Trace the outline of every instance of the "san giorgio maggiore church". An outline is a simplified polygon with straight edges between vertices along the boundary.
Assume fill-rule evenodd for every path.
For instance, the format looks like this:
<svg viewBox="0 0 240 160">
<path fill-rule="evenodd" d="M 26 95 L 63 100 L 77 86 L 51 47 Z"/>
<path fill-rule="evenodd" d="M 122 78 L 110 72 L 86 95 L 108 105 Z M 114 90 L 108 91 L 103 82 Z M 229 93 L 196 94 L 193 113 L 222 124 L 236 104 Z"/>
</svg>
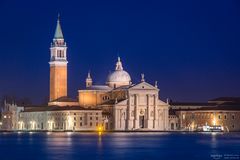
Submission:
<svg viewBox="0 0 240 160">
<path fill-rule="evenodd" d="M 103 130 L 116 131 L 149 130 L 156 130 L 163 131 L 168 130 L 168 119 L 169 105 L 159 99 L 159 89 L 156 82 L 153 86 L 146 82 L 142 73 L 141 79 L 138 83 L 133 83 L 130 76 L 127 71 L 125 71 L 120 57 L 117 58 L 114 71 L 110 73 L 107 77 L 106 83 L 102 85 L 95 85 L 89 72 L 86 78 L 86 87 L 78 90 L 77 100 L 68 98 L 67 91 L 67 63 L 67 46 L 65 41 L 63 35 L 59 19 L 58 18 L 55 34 L 50 49 L 50 94 L 48 106 L 34 107 L 26 107 L 19 112 L 19 116 L 15 121 L 13 128 L 20 130 L 48 130 L 59 131 L 70 130 L 74 131 L 89 130 L 97 130 L 100 126 Z"/>
</svg>

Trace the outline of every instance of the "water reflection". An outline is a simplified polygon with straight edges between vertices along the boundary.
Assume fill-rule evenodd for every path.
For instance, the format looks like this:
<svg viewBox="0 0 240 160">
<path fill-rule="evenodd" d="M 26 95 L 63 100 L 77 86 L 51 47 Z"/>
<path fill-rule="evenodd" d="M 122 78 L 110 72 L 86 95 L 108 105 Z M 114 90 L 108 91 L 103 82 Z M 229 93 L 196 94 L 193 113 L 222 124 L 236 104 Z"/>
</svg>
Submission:
<svg viewBox="0 0 240 160">
<path fill-rule="evenodd" d="M 94 132 L 88 133 L 66 132 L 27 133 L 21 132 L 23 133 L 0 133 L 0 154 L 9 156 L 1 159 L 34 159 L 64 159 L 68 160 L 81 159 L 129 159 L 133 160 L 144 159 L 209 159 L 210 154 L 232 154 L 239 153 L 240 143 L 240 135 L 236 133 L 229 134 L 199 133 L 169 133 L 165 132 L 161 133 L 102 133 Z"/>
<path fill-rule="evenodd" d="M 217 133 L 213 133 L 215 132 L 211 133 L 211 142 L 210 145 L 211 143 L 211 148 L 214 149 L 217 147 Z"/>
<path fill-rule="evenodd" d="M 67 159 L 72 157 L 70 156 L 73 150 L 72 145 L 72 135 L 71 133 L 67 133 L 57 132 L 55 133 L 47 133 L 47 138 L 44 140 L 46 140 L 45 145 L 46 150 L 47 154 L 47 158 L 50 159 L 61 159 L 65 158 Z"/>
</svg>

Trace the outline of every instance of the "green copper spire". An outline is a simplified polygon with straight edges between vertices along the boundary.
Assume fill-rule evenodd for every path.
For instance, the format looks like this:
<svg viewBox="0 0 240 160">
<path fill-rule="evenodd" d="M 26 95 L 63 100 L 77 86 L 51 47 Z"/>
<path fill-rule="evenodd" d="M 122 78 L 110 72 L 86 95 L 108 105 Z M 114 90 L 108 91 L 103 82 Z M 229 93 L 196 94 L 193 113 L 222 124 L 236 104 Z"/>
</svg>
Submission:
<svg viewBox="0 0 240 160">
<path fill-rule="evenodd" d="M 58 13 L 58 17 L 57 24 L 55 32 L 54 39 L 63 39 L 64 38 L 63 35 L 60 23 L 60 16 Z"/>
</svg>

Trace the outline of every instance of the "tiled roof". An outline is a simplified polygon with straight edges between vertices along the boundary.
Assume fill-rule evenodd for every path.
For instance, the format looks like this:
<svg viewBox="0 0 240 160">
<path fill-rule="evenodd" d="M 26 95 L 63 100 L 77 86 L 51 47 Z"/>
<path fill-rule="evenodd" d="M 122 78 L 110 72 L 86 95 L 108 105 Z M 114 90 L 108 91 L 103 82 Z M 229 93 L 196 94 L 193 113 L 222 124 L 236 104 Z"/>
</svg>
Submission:
<svg viewBox="0 0 240 160">
<path fill-rule="evenodd" d="M 100 110 L 102 109 L 96 108 L 86 108 L 79 106 L 62 106 L 64 107 L 56 106 L 46 106 L 44 107 L 25 107 L 24 112 L 36 112 L 51 111 L 59 111 L 74 110 Z"/>
<path fill-rule="evenodd" d="M 196 102 L 169 102 L 170 105 L 175 106 L 173 105 L 178 106 L 178 105 L 181 106 L 212 106 L 213 104 L 206 103 Z"/>
<path fill-rule="evenodd" d="M 205 107 L 193 109 L 189 108 L 190 109 L 175 109 L 175 111 L 180 111 L 178 110 L 185 111 L 190 111 L 205 110 L 203 111 L 212 110 L 219 110 L 234 111 L 240 111 L 240 104 L 236 104 L 228 105 L 230 104 L 226 105 L 228 104 L 223 104 L 219 105 L 210 107 Z"/>
<path fill-rule="evenodd" d="M 84 88 L 87 90 L 105 90 L 109 91 L 113 89 L 112 88 L 106 85 L 93 85 L 90 87 Z"/>
<path fill-rule="evenodd" d="M 78 100 L 67 97 L 61 97 L 57 99 L 56 99 L 50 102 L 78 102 L 76 101 Z"/>
<path fill-rule="evenodd" d="M 101 104 L 102 105 L 114 105 L 116 102 L 116 100 L 110 100 L 108 101 Z M 118 98 L 117 103 L 119 103 L 125 100 L 126 99 L 119 99 Z"/>
<path fill-rule="evenodd" d="M 240 102 L 240 97 L 221 97 L 217 98 L 209 100 L 210 101 L 222 101 L 235 102 Z"/>
<path fill-rule="evenodd" d="M 130 84 L 132 85 L 126 85 L 115 88 L 114 90 L 125 90 L 130 88 L 136 85 L 134 84 Z"/>
</svg>

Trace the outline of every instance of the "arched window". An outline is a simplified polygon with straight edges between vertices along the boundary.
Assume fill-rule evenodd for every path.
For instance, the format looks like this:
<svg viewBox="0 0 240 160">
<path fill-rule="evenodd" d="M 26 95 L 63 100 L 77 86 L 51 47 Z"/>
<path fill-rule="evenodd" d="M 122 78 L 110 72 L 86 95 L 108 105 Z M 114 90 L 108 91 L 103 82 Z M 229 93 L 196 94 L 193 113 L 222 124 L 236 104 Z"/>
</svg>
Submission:
<svg viewBox="0 0 240 160">
<path fill-rule="evenodd" d="M 63 50 L 57 50 L 57 57 L 62 58 L 64 58 L 64 54 Z"/>
<path fill-rule="evenodd" d="M 62 49 L 60 53 L 61 58 L 64 58 L 64 53 Z"/>
</svg>

